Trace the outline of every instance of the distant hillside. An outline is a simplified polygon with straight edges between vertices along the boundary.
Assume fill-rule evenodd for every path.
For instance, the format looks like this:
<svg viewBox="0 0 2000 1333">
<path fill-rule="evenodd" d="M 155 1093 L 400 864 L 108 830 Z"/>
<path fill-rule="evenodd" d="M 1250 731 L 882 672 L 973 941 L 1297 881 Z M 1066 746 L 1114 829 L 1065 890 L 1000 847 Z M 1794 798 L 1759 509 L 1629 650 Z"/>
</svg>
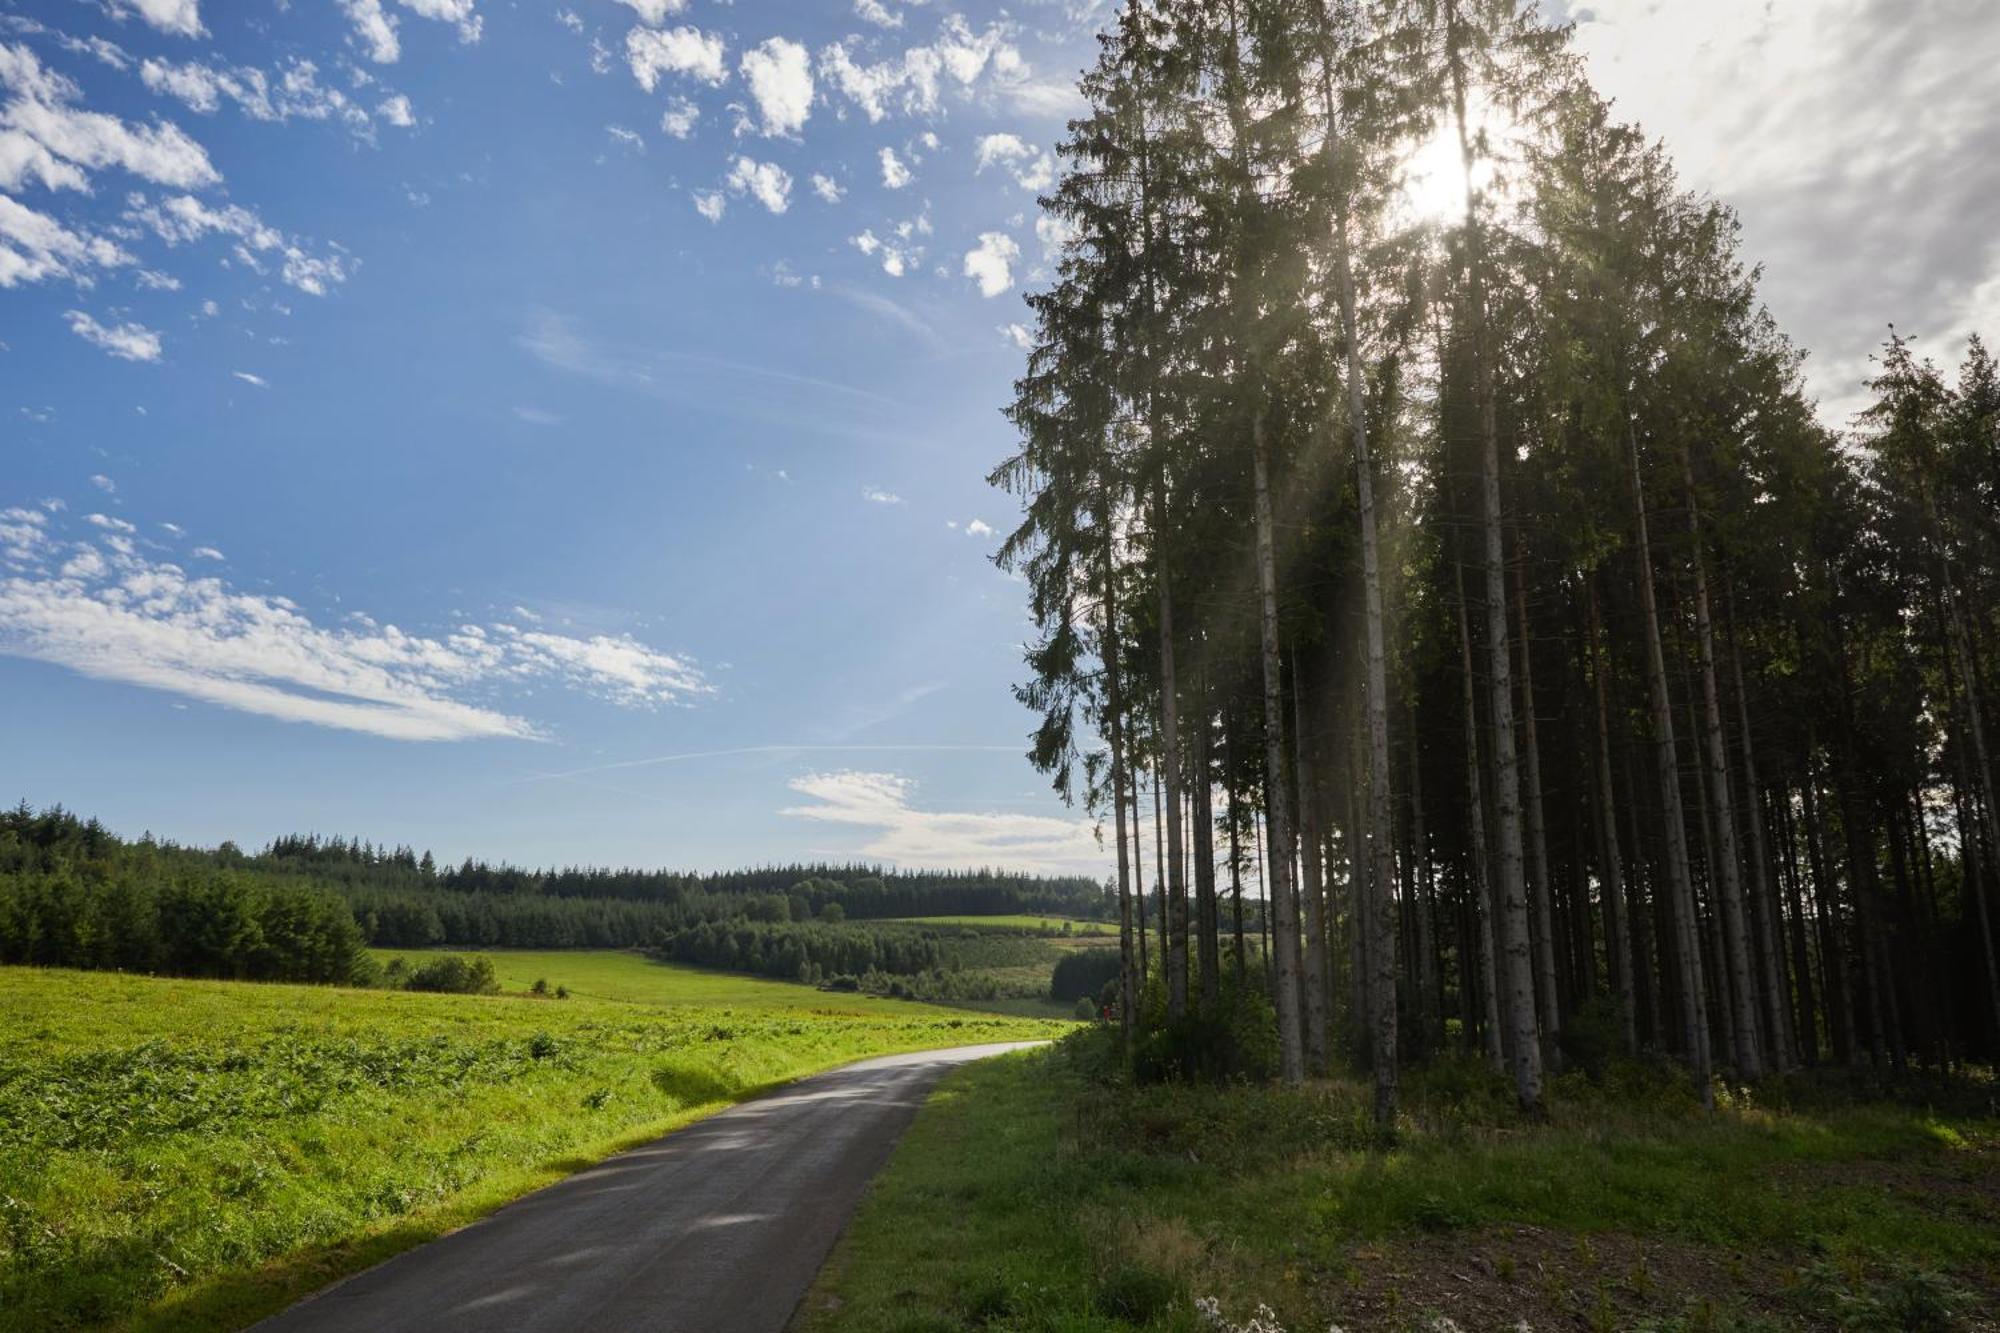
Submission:
<svg viewBox="0 0 2000 1333">
<path fill-rule="evenodd" d="M 287 835 L 250 854 L 227 842 L 216 848 L 186 847 L 145 836 L 133 841 L 59 807 L 37 812 L 25 804 L 0 814 L 0 961 L 206 976 L 316 981 L 366 980 L 365 945 L 399 948 L 438 946 L 546 948 L 661 947 L 691 927 L 716 922 L 784 923 L 936 915 L 998 915 L 1024 912 L 1103 917 L 1107 909 L 1104 886 L 1084 877 L 1052 878 L 993 871 L 896 871 L 868 865 L 789 865 L 711 874 L 596 868 L 530 869 L 471 860 L 440 870 L 430 853 L 353 839 Z"/>
</svg>

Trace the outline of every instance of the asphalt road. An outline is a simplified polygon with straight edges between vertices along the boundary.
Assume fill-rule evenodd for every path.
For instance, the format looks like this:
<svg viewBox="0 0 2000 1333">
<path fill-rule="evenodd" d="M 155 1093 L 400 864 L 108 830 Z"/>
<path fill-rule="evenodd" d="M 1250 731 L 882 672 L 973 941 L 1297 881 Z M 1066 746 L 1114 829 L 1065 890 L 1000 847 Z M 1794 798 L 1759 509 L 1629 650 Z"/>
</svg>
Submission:
<svg viewBox="0 0 2000 1333">
<path fill-rule="evenodd" d="M 514 1202 L 478 1222 L 321 1291 L 255 1327 L 268 1333 L 409 1333 L 466 1330 L 548 1333 L 558 1330 L 661 1330 L 673 1333 L 781 1333 L 859 1201 L 932 1086 L 955 1064 L 1034 1044 L 1008 1042 L 871 1059 L 810 1078 L 708 1118 Z"/>
</svg>

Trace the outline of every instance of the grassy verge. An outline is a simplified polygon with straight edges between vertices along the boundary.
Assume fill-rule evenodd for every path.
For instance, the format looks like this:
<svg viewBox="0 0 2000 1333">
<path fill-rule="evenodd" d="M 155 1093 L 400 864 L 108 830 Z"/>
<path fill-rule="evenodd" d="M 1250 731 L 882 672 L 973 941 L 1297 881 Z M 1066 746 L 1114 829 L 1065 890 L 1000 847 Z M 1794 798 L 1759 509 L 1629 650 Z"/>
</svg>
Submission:
<svg viewBox="0 0 2000 1333">
<path fill-rule="evenodd" d="M 1386 1153 L 1372 1141 L 1366 1088 L 1336 1081 L 1297 1091 L 1108 1086 L 1092 1076 L 1106 1056 L 1095 1033 L 1056 1048 L 970 1066 L 943 1083 L 886 1170 L 801 1311 L 801 1332 L 1020 1329 L 1356 1330 L 1541 1328 L 1626 1329 L 1954 1328 L 1990 1326 L 2000 1265 L 2000 1121 L 1880 1104 L 1790 1110 L 1739 1103 L 1707 1120 L 1670 1081 L 1635 1070 L 1611 1090 L 1560 1079 L 1549 1124 L 1519 1124 L 1480 1070 L 1457 1067 L 1412 1080 L 1400 1145 Z"/>
<path fill-rule="evenodd" d="M 538 976 L 572 987 L 570 1000 L 452 996 L 148 978 L 34 969 L 0 968 L 0 1329 L 44 1329 L 103 1324 L 144 1329 L 238 1328 L 316 1286 L 467 1222 L 512 1197 L 776 1083 L 871 1054 L 1051 1034 L 1051 1025 L 675 968 L 628 955 L 503 955 L 502 975 L 523 988 Z"/>
</svg>

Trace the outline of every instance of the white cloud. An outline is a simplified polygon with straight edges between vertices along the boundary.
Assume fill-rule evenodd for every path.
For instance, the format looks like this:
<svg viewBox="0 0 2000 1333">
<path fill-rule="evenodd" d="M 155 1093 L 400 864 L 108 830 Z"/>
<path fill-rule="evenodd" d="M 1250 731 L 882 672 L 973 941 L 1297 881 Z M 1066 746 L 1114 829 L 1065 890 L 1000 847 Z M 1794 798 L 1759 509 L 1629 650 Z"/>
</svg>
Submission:
<svg viewBox="0 0 2000 1333">
<path fill-rule="evenodd" d="M 739 67 L 761 115 L 761 131 L 766 137 L 796 135 L 809 118 L 815 92 L 809 53 L 804 45 L 776 36 L 745 53 Z"/>
<path fill-rule="evenodd" d="M 790 175 L 775 164 L 758 162 L 740 155 L 734 161 L 726 180 L 728 188 L 735 193 L 748 193 L 775 215 L 787 211 L 792 181 Z"/>
<path fill-rule="evenodd" d="M 898 774 L 844 771 L 808 774 L 792 780 L 787 786 L 814 803 L 783 810 L 789 816 L 871 832 L 856 853 L 909 868 L 965 869 L 999 867 L 1052 872 L 1102 874 L 1106 858 L 1089 821 L 1036 815 L 989 812 L 948 812 L 917 809 L 912 801 L 916 784 Z"/>
<path fill-rule="evenodd" d="M 660 124 L 661 130 L 676 139 L 686 139 L 692 136 L 700 118 L 699 106 L 692 100 L 678 95 L 670 98 L 662 114 Z"/>
<path fill-rule="evenodd" d="M 539 731 L 530 722 L 494 707 L 485 697 L 502 688 L 556 683 L 622 707 L 641 708 L 692 701 L 713 692 L 697 666 L 623 636 L 572 637 L 504 624 L 460 626 L 442 636 L 420 636 L 359 616 L 344 630 L 322 627 L 287 598 L 239 591 L 219 578 L 192 576 L 177 566 L 137 555 L 123 536 L 112 535 L 101 546 L 67 543 L 59 565 L 47 542 L 36 542 L 29 569 L 0 581 L 0 653 L 55 663 L 90 676 L 152 688 L 260 715 L 406 740 L 458 740 L 492 736 L 535 737 Z M 203 546 L 194 555 L 220 561 L 221 552 Z"/>
<path fill-rule="evenodd" d="M 384 10 L 382 0 L 338 0 L 342 9 L 371 60 L 377 63 L 394 63 L 401 57 L 398 20 Z M 483 35 L 483 20 L 475 13 L 473 0 L 400 0 L 401 7 L 423 18 L 455 24 L 462 43 L 476 43 Z"/>
<path fill-rule="evenodd" d="M 128 521 L 99 513 L 91 513 L 84 518 L 86 522 L 97 528 L 126 535 L 131 535 L 137 533 L 137 527 Z"/>
<path fill-rule="evenodd" d="M 133 257 L 111 241 L 66 229 L 61 224 L 5 195 L 0 195 L 0 289 L 52 278 L 70 278 L 86 281 L 89 269 L 116 267 L 133 263 Z"/>
<path fill-rule="evenodd" d="M 1011 133 L 999 133 L 981 136 L 977 141 L 975 174 L 981 174 L 990 167 L 998 165 L 1008 171 L 1022 188 L 1038 192 L 1053 183 L 1055 176 L 1055 162 L 1051 153 L 1034 149 L 1018 136 Z"/>
<path fill-rule="evenodd" d="M 1005 90 L 1021 85 L 1031 73 L 1010 40 L 1012 25 L 1003 19 L 976 34 L 958 14 L 944 19 L 937 39 L 929 44 L 910 47 L 897 58 L 865 64 L 855 58 L 860 48 L 856 41 L 839 41 L 822 49 L 819 62 L 822 76 L 872 122 L 880 122 L 896 109 L 910 115 L 936 115 L 942 108 L 942 94 L 948 80 L 965 94 L 983 77 Z"/>
<path fill-rule="evenodd" d="M 111 478 L 103 474 L 93 474 L 88 479 L 91 485 L 103 492 L 109 494 L 115 494 L 117 489 L 115 481 Z M 59 511 L 62 502 L 57 502 L 51 511 Z"/>
<path fill-rule="evenodd" d="M 390 124 L 400 128 L 414 127 L 415 119 L 410 99 L 405 95 L 397 94 L 386 99 L 379 104 L 377 110 L 379 115 Z"/>
<path fill-rule="evenodd" d="M 1026 352 L 1032 350 L 1033 340 L 1030 331 L 1021 323 L 1010 323 L 1000 327 L 999 331 L 1002 337 L 1019 350 Z"/>
<path fill-rule="evenodd" d="M 887 29 L 898 29 L 904 25 L 904 15 L 899 11 L 891 9 L 885 0 L 854 0 L 854 13 L 865 21 Z M 922 3 L 922 0 L 910 0 L 910 3 Z"/>
<path fill-rule="evenodd" d="M 74 105 L 81 92 L 71 80 L 45 69 L 26 45 L 0 44 L 0 84 L 14 95 L 0 110 L 0 182 L 24 180 L 31 174 L 51 188 L 86 189 L 88 172 L 111 166 L 161 184 L 187 188 L 214 184 L 221 179 L 202 147 L 171 122 L 135 125 L 114 116 L 85 110 Z"/>
<path fill-rule="evenodd" d="M 257 121 L 281 121 L 297 118 L 322 121 L 337 120 L 365 138 L 372 130 L 371 116 L 342 90 L 319 83 L 318 68 L 313 61 L 292 57 L 271 74 L 252 66 L 218 67 L 191 61 L 179 64 L 148 57 L 140 67 L 141 80 L 154 93 L 175 98 L 200 115 L 214 114 L 226 98 Z M 390 95 L 376 108 L 390 124 L 405 126 L 413 123 L 408 97 Z"/>
<path fill-rule="evenodd" d="M 820 173 L 814 173 L 811 178 L 811 183 L 814 193 L 822 200 L 830 204 L 839 203 L 845 193 L 839 183 L 830 177 Z"/>
<path fill-rule="evenodd" d="M 1053 260 L 1059 257 L 1065 246 L 1072 240 L 1076 233 L 1074 226 L 1067 221 L 1044 213 L 1037 216 L 1035 223 L 1035 234 L 1042 247 L 1045 260 Z"/>
<path fill-rule="evenodd" d="M 643 137 L 637 132 L 623 126 L 612 124 L 606 126 L 606 132 L 613 141 L 628 149 L 643 154 L 646 147 Z"/>
<path fill-rule="evenodd" d="M 879 153 L 882 181 L 885 187 L 891 189 L 902 189 L 910 183 L 912 176 L 908 168 L 898 157 L 893 148 L 884 146 Z"/>
<path fill-rule="evenodd" d="M 216 561 L 221 561 L 225 559 L 223 553 L 211 546 L 197 546 L 191 551 L 191 555 L 198 558 Z"/>
<path fill-rule="evenodd" d="M 198 0 L 113 0 L 111 7 L 116 15 L 135 14 L 155 29 L 172 35 L 189 37 L 200 36 L 203 31 L 198 12 Z"/>
<path fill-rule="evenodd" d="M 726 45 L 719 35 L 706 34 L 690 25 L 669 30 L 636 27 L 628 32 L 626 42 L 627 61 L 634 77 L 646 92 L 654 91 L 662 73 L 686 75 L 717 87 L 727 81 L 728 73 L 725 65 Z"/>
<path fill-rule="evenodd" d="M 995 529 L 981 519 L 975 518 L 966 524 L 964 530 L 965 534 L 970 537 L 989 537 L 995 535 Z"/>
<path fill-rule="evenodd" d="M 392 63 L 400 59 L 400 44 L 395 20 L 385 13 L 380 0 L 339 0 L 340 6 L 354 28 L 355 34 L 366 50 L 370 59 L 378 63 Z"/>
<path fill-rule="evenodd" d="M 1012 263 L 1021 255 L 1018 244 L 1004 233 L 989 232 L 981 234 L 978 246 L 965 255 L 962 268 L 963 275 L 976 281 L 982 296 L 990 299 L 1000 295 L 1013 286 Z"/>
<path fill-rule="evenodd" d="M 109 326 L 101 324 L 88 313 L 71 309 L 65 316 L 73 333 L 114 357 L 131 361 L 157 361 L 161 354 L 161 340 L 158 333 L 138 323 L 129 321 Z"/>
<path fill-rule="evenodd" d="M 698 213 L 712 223 L 719 223 L 724 215 L 726 208 L 726 196 L 719 190 L 691 192 Z"/>
<path fill-rule="evenodd" d="M 901 505 L 903 501 L 901 497 L 880 488 L 871 486 L 863 489 L 862 494 L 863 499 L 872 503 L 887 505 Z"/>
<path fill-rule="evenodd" d="M 878 238 L 870 228 L 850 238 L 850 243 L 865 256 L 879 259 L 883 270 L 893 277 L 902 277 L 917 263 L 921 262 L 923 251 L 919 249 L 906 248 L 892 241 Z"/>
<path fill-rule="evenodd" d="M 231 372 L 234 378 L 258 388 L 269 388 L 268 381 L 259 375 L 249 372 L 237 370 Z"/>
<path fill-rule="evenodd" d="M 633 9 L 642 22 L 657 28 L 669 17 L 685 11 L 687 0 L 617 0 L 621 4 Z"/>
<path fill-rule="evenodd" d="M 128 197 L 125 220 L 143 225 L 172 245 L 192 242 L 213 234 L 235 237 L 234 253 L 237 260 L 255 272 L 264 273 L 269 262 L 277 262 L 281 279 L 293 288 L 318 297 L 349 278 L 349 259 L 337 250 L 321 254 L 310 253 L 298 239 L 287 236 L 264 223 L 254 211 L 232 203 L 216 209 L 189 195 L 169 196 L 154 203 L 137 193 Z"/>
<path fill-rule="evenodd" d="M 1886 0 L 1825 0 L 1775 5 L 1689 0 L 1665 6 L 1641 0 L 1594 0 L 1576 9 L 1576 41 L 1596 88 L 1651 137 L 1663 138 L 1686 187 L 1713 193 L 1741 214 L 1743 254 L 1765 268 L 1761 291 L 1782 327 L 1814 353 L 1805 368 L 1811 387 L 1828 401 L 1822 416 L 1836 426 L 1860 403 L 1868 362 L 1892 319 L 1904 332 L 1920 331 L 1943 357 L 1957 354 L 1941 344 L 2000 314 L 1981 299 L 2000 288 L 2000 155 L 1990 150 L 1993 127 L 2000 122 L 2000 30 L 1991 0 L 1936 0 L 1917 6 Z"/>
</svg>

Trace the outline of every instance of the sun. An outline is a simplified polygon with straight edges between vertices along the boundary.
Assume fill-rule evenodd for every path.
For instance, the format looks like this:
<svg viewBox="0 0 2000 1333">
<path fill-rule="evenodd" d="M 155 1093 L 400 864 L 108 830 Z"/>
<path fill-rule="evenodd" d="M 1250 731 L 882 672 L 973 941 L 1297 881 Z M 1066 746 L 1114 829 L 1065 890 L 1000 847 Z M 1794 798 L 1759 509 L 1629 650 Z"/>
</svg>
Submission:
<svg viewBox="0 0 2000 1333">
<path fill-rule="evenodd" d="M 1463 220 L 1466 206 L 1466 190 L 1456 127 L 1447 122 L 1427 139 L 1417 142 L 1403 158 L 1401 177 L 1395 199 L 1397 212 L 1413 223 L 1449 226 Z"/>
</svg>

